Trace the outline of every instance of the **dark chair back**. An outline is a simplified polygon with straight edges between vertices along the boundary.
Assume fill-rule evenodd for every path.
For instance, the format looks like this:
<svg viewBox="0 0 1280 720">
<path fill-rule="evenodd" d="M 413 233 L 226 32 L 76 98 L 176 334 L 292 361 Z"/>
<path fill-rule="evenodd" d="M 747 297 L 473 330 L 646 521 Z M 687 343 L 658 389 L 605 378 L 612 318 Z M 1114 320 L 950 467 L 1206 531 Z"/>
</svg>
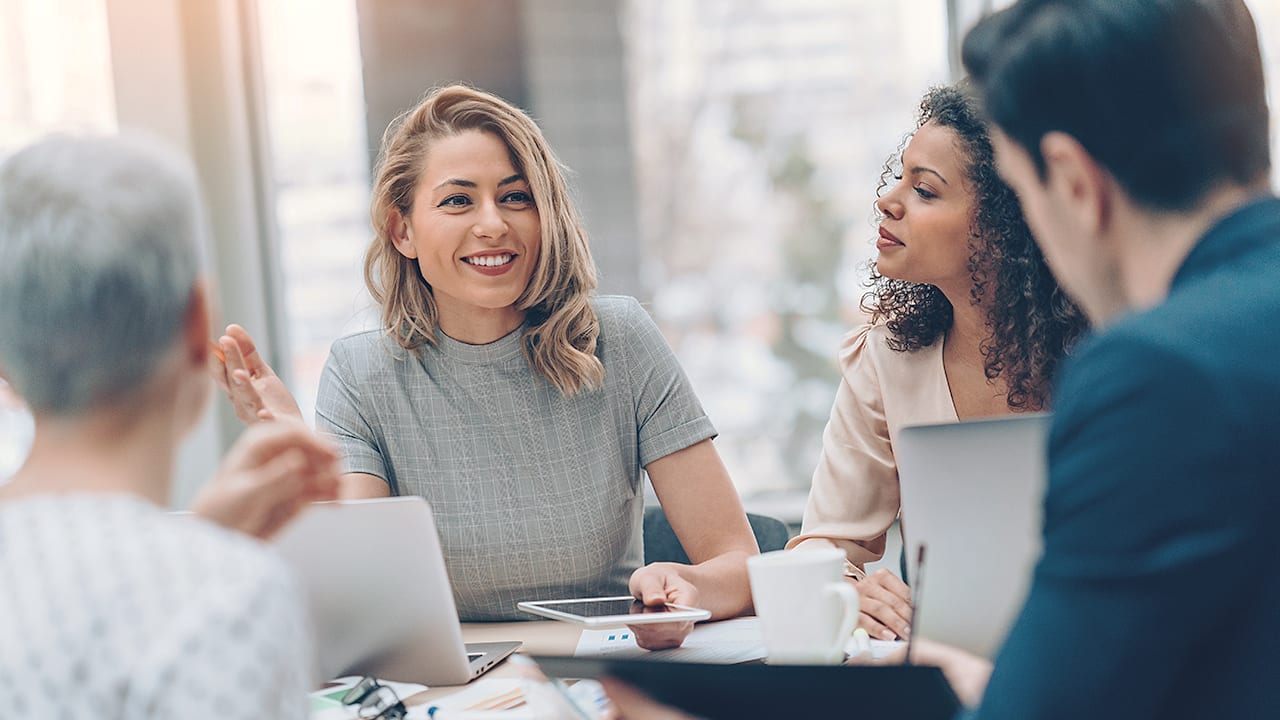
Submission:
<svg viewBox="0 0 1280 720">
<path fill-rule="evenodd" d="M 670 525 L 662 508 L 657 506 L 645 507 L 643 532 L 645 565 L 655 562 L 672 562 L 688 564 L 690 560 Z M 787 526 L 780 520 L 769 516 L 747 513 L 747 517 L 761 552 L 766 552 L 783 549 L 790 536 Z"/>
</svg>

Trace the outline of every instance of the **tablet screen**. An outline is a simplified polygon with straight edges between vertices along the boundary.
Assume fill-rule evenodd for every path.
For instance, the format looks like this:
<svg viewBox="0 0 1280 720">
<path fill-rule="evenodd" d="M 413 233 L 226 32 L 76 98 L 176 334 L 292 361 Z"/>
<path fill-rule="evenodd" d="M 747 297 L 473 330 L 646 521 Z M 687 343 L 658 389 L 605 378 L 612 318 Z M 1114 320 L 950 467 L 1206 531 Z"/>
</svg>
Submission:
<svg viewBox="0 0 1280 720">
<path fill-rule="evenodd" d="M 562 612 L 585 617 L 599 617 L 649 613 L 660 613 L 669 611 L 666 606 L 647 607 L 638 601 L 628 598 L 593 601 L 574 601 L 541 603 L 544 607 Z"/>
<path fill-rule="evenodd" d="M 648 607 L 628 596 L 573 599 L 552 601 L 521 602 L 516 605 L 521 610 L 551 618 L 595 626 L 612 624 L 658 623 L 685 621 L 699 621 L 709 619 L 712 614 L 708 610 L 669 604 L 665 606 Z"/>
</svg>

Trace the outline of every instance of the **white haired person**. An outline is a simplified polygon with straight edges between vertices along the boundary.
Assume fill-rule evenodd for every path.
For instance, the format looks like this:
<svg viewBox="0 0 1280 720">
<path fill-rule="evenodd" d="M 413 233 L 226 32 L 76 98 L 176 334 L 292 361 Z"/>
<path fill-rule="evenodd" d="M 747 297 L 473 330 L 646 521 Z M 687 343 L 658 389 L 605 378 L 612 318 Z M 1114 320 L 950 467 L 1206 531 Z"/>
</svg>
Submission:
<svg viewBox="0 0 1280 720">
<path fill-rule="evenodd" d="M 244 434 L 196 501 L 196 518 L 166 514 L 178 444 L 199 419 L 208 397 L 209 303 L 198 256 L 200 218 L 193 175 L 179 159 L 142 140 L 53 137 L 20 151 L 0 166 L 0 372 L 28 405 L 36 421 L 33 444 L 26 462 L 0 490 L 0 712 L 15 717 L 138 718 L 305 718 L 311 648 L 301 597 L 284 564 L 255 539 L 272 535 L 307 502 L 337 494 L 336 452 L 299 423 L 266 423 Z"/>
<path fill-rule="evenodd" d="M 633 298 L 591 295 L 597 283 L 587 239 L 559 165 L 537 126 L 524 112 L 491 94 L 458 85 L 434 90 L 386 130 L 376 173 L 371 211 L 374 237 L 366 255 L 365 281 L 382 311 L 382 328 L 335 341 L 322 377 L 316 408 L 316 427 L 336 439 L 344 460 L 343 496 L 420 495 L 433 505 L 461 618 L 476 621 L 523 619 L 517 601 L 630 593 L 650 604 L 672 601 L 704 607 L 718 619 L 751 609 L 744 559 L 758 550 L 738 496 L 714 446 L 715 432 L 670 348 L 645 310 Z M 240 327 L 232 326 L 220 341 L 226 360 L 212 368 L 243 421 L 300 413 L 298 407 Z M 656 563 L 642 568 L 642 481 L 646 471 L 675 532 L 693 564 Z M 679 644 L 691 625 L 638 627 L 638 641 L 649 648 Z"/>
</svg>

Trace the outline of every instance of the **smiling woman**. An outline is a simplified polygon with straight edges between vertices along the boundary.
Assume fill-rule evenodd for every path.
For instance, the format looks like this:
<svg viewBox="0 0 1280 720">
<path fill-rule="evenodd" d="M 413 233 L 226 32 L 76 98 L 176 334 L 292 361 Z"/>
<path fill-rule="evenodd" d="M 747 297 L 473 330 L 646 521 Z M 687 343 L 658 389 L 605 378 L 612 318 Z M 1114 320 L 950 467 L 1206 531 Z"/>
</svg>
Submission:
<svg viewBox="0 0 1280 720">
<path fill-rule="evenodd" d="M 630 593 L 650 604 L 675 603 L 705 608 L 716 617 L 730 617 L 751 607 L 744 560 L 757 549 L 735 490 L 711 441 L 716 433 L 665 341 L 646 312 L 632 298 L 591 296 L 597 282 L 585 235 L 556 158 L 529 117 L 496 96 L 456 85 L 434 91 L 387 129 L 370 207 L 375 235 L 366 255 L 365 278 L 381 308 L 383 329 L 344 337 L 333 344 L 318 393 L 316 425 L 336 440 L 345 458 L 344 495 L 351 497 L 417 493 L 432 503 L 460 615 L 465 620 L 521 619 L 516 602 Z M 220 342 L 226 359 L 212 368 L 246 423 L 297 413 L 297 406 L 241 328 L 232 326 Z M 658 563 L 643 567 L 641 482 L 645 471 L 693 565 Z M 637 641 L 651 647 L 679 644 L 689 625 L 637 628 Z"/>
<path fill-rule="evenodd" d="M 431 288 L 441 330 L 455 339 L 474 344 L 492 342 L 521 326 L 524 312 L 515 305 L 527 286 L 540 255 L 541 235 L 538 212 L 523 175 L 515 171 L 504 142 L 493 134 L 472 130 L 436 141 L 422 174 L 410 213 L 394 207 L 390 212 L 390 231 L 394 248 L 406 258 L 416 260 L 424 280 Z"/>
<path fill-rule="evenodd" d="M 435 342 L 435 327 L 451 338 L 472 344 L 489 343 L 519 328 L 528 312 L 534 315 L 523 345 L 532 367 L 560 390 L 570 393 L 599 384 L 602 368 L 593 353 L 598 331 L 587 298 L 596 283 L 586 237 L 555 159 L 536 126 L 523 113 L 495 97 L 456 86 L 438 91 L 393 123 L 384 138 L 381 169 L 375 183 L 372 217 L 377 236 L 390 242 L 374 242 L 366 255 L 365 273 L 370 292 L 382 308 L 383 325 L 396 330 L 398 343 L 408 349 Z M 507 254 L 514 256 L 511 264 L 498 266 L 493 258 Z M 503 279 L 480 282 L 485 276 Z"/>
</svg>

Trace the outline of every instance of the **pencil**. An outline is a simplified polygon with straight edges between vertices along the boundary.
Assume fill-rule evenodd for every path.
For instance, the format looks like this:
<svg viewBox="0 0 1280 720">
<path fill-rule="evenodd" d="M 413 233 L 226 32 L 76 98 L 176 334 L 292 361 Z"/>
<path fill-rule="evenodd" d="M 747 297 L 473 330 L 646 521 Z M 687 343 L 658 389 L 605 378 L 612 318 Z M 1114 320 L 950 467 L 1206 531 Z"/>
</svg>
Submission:
<svg viewBox="0 0 1280 720">
<path fill-rule="evenodd" d="M 923 582 L 926 546 L 922 543 L 918 548 L 916 570 L 912 585 L 912 596 L 911 605 L 913 630 L 919 630 L 918 620 L 920 616 L 919 611 L 923 587 Z M 913 631 L 909 634 L 907 641 L 906 658 L 904 664 L 913 664 L 911 655 L 913 647 L 913 641 L 918 633 Z"/>
</svg>

